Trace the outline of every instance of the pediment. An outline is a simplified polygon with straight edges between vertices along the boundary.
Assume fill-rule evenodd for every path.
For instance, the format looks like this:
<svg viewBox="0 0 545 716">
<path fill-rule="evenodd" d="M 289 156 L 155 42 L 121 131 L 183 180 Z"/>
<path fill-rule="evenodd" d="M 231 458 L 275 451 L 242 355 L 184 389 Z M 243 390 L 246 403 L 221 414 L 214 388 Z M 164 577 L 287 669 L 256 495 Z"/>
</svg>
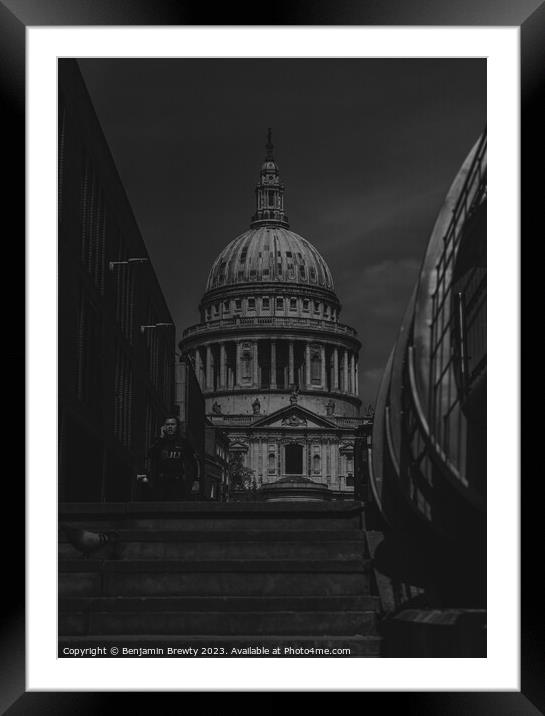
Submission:
<svg viewBox="0 0 545 716">
<path fill-rule="evenodd" d="M 247 441 L 242 440 L 238 439 L 234 439 L 230 444 L 228 449 L 232 452 L 248 452 L 248 445 Z"/>
<path fill-rule="evenodd" d="M 252 428 L 259 427 L 284 428 L 337 428 L 336 424 L 325 417 L 316 414 L 309 410 L 298 405 L 290 405 L 258 420 L 252 424 Z"/>
</svg>

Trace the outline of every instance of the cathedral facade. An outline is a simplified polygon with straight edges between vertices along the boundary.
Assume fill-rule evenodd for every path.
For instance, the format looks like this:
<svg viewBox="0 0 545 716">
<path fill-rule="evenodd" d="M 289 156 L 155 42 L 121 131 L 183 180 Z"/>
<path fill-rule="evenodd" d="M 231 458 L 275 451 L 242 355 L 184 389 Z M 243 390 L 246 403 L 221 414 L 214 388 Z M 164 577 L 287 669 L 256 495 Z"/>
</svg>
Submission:
<svg viewBox="0 0 545 716">
<path fill-rule="evenodd" d="M 355 440 L 363 425 L 358 394 L 358 357 L 361 344 L 354 329 L 339 322 L 341 305 L 335 291 L 331 273 L 324 259 L 309 241 L 289 229 L 284 193 L 269 131 L 265 160 L 261 168 L 256 189 L 256 210 L 248 229 L 229 243 L 213 263 L 199 308 L 201 321 L 184 331 L 179 350 L 192 362 L 205 398 L 207 417 L 228 434 L 231 454 L 239 454 L 257 489 L 282 480 L 312 481 L 328 488 L 332 496 L 349 496 L 354 490 L 354 454 Z"/>
</svg>

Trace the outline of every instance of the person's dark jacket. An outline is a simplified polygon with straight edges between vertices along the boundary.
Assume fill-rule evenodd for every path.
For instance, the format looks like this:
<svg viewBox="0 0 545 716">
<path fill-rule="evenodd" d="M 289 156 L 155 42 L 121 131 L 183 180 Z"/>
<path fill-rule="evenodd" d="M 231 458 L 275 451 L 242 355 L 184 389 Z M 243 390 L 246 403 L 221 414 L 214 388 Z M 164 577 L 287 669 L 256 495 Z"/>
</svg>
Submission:
<svg viewBox="0 0 545 716">
<path fill-rule="evenodd" d="M 151 468 L 151 478 L 152 484 L 157 485 L 159 481 L 173 479 L 182 479 L 186 480 L 194 478 L 194 451 L 190 442 L 187 438 L 180 436 L 174 436 L 173 438 L 163 437 L 157 439 L 150 448 L 149 453 Z"/>
</svg>

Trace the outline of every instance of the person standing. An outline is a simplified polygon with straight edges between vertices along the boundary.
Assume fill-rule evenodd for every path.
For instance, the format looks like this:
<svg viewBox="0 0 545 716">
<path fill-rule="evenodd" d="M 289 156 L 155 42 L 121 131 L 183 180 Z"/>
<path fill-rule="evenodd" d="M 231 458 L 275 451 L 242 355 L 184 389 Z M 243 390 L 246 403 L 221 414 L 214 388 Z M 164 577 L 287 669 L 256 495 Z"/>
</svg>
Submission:
<svg viewBox="0 0 545 716">
<path fill-rule="evenodd" d="M 180 435 L 178 417 L 171 416 L 166 418 L 161 429 L 161 437 L 150 447 L 149 454 L 151 465 L 152 488 L 155 499 L 159 501 L 186 500 L 190 498 L 194 479 L 194 469 L 197 462 L 197 457 L 192 445 L 188 439 Z"/>
</svg>

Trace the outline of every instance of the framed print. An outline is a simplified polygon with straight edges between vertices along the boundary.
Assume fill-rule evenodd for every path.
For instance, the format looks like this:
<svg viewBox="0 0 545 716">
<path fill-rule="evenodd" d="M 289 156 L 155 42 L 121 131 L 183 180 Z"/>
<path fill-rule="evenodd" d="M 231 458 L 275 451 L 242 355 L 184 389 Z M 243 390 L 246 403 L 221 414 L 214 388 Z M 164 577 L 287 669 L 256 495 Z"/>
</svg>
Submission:
<svg viewBox="0 0 545 716">
<path fill-rule="evenodd" d="M 17 137 L 22 138 L 22 100 L 26 76 L 28 375 L 26 667 L 12 655 L 22 654 L 21 603 L 13 604 L 5 708 L 14 715 L 34 709 L 103 711 L 107 698 L 92 691 L 323 691 L 409 692 L 416 712 L 538 713 L 543 704 L 531 605 L 524 602 L 519 626 L 518 259 L 519 210 L 527 223 L 533 186 L 518 199 L 519 157 L 531 164 L 532 103 L 542 62 L 543 7 L 527 7 L 525 17 L 494 17 L 491 10 L 476 8 L 473 28 L 464 14 L 403 17 L 348 14 L 280 18 L 284 24 L 199 26 L 157 4 L 127 17 L 111 8 L 111 27 L 95 27 L 94 10 L 70 4 L 65 18 L 4 3 L 7 95 Z M 522 537 L 528 541 L 533 521 L 523 516 Z M 522 144 L 518 147 L 519 95 L 522 99 Z"/>
</svg>

